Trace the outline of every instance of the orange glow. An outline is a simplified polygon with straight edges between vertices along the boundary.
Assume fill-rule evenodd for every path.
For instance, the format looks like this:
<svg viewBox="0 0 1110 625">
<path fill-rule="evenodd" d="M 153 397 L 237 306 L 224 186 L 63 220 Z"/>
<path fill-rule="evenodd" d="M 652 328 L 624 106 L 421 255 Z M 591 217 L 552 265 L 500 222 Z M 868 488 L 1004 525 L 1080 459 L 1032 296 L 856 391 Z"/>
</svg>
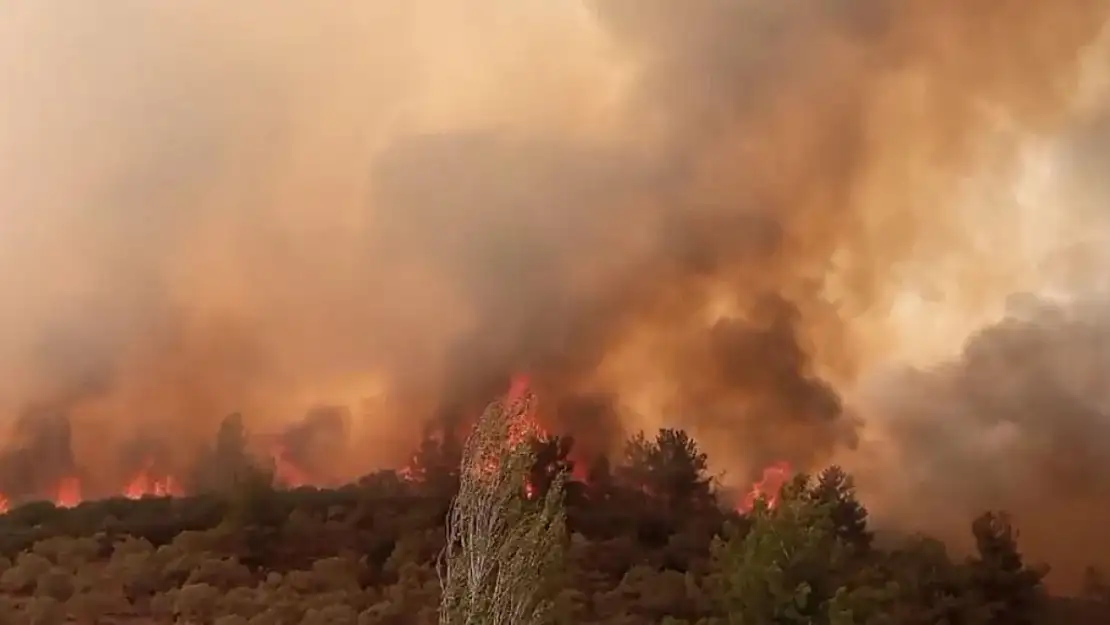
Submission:
<svg viewBox="0 0 1110 625">
<path fill-rule="evenodd" d="M 56 506 L 69 508 L 78 505 L 82 500 L 82 490 L 79 478 L 73 477 L 62 478 L 56 488 L 56 493 L 53 500 Z"/>
<path fill-rule="evenodd" d="M 285 449 L 282 445 L 278 444 L 271 448 L 270 454 L 274 465 L 274 475 L 275 479 L 279 484 L 291 488 L 297 488 L 311 484 L 312 481 L 305 471 L 300 468 L 289 459 Z"/>
<path fill-rule="evenodd" d="M 529 401 L 532 393 L 528 375 L 521 374 L 513 377 L 502 400 L 502 408 L 508 412 L 509 419 L 506 445 L 511 448 L 547 436 L 547 432 L 537 421 L 535 404 Z M 140 499 L 144 497 L 179 497 L 185 495 L 185 490 L 174 475 L 156 472 L 154 459 L 148 458 L 141 469 L 122 486 L 119 493 L 130 499 Z M 779 461 L 763 469 L 762 477 L 751 486 L 737 507 L 738 512 L 749 512 L 760 497 L 772 508 L 778 503 L 779 491 L 793 472 L 789 463 Z M 274 465 L 274 480 L 277 485 L 293 488 L 316 484 L 310 475 L 293 461 L 283 445 L 275 444 L 268 450 Z M 83 500 L 82 482 L 78 477 L 71 476 L 59 480 L 49 498 L 59 507 L 74 507 Z M 487 475 L 496 471 L 499 456 L 495 454 L 488 458 L 480 473 Z M 413 466 L 406 466 L 397 471 L 401 478 L 410 481 L 419 479 Z M 575 463 L 574 479 L 586 483 L 586 468 L 584 463 Z M 535 485 L 529 481 L 525 486 L 524 496 L 529 500 L 539 495 Z M 11 508 L 11 500 L 0 492 L 0 515 Z"/>
<path fill-rule="evenodd" d="M 149 459 L 143 469 L 130 480 L 124 489 L 124 496 L 133 499 L 139 499 L 145 496 L 163 497 L 172 496 L 180 496 L 184 493 L 172 475 L 166 475 L 158 477 L 154 476 L 152 471 L 153 461 Z"/>
<path fill-rule="evenodd" d="M 790 477 L 792 470 L 790 464 L 784 461 L 779 461 L 763 469 L 761 479 L 753 484 L 738 507 L 738 511 L 742 513 L 752 510 L 757 500 L 762 498 L 770 509 L 777 505 L 780 491 L 782 487 Z"/>
</svg>

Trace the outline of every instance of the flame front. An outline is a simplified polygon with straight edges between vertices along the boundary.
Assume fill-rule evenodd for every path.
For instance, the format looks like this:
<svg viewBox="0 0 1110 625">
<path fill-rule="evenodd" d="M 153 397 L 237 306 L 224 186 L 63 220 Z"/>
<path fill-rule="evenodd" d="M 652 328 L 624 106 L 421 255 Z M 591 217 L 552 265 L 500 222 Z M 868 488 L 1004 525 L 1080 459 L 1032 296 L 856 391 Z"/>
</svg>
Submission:
<svg viewBox="0 0 1110 625">
<path fill-rule="evenodd" d="M 531 390 L 530 379 L 525 373 L 513 377 L 502 400 L 502 409 L 508 411 L 509 422 L 505 445 L 510 449 L 547 436 L 547 432 L 537 420 L 535 404 L 530 400 Z M 169 473 L 156 470 L 156 460 L 148 457 L 142 467 L 116 492 L 130 499 L 140 499 L 144 497 L 179 497 L 185 495 L 185 489 L 178 478 Z M 777 506 L 780 490 L 791 474 L 792 468 L 787 462 L 777 462 L 763 469 L 761 480 L 753 483 L 736 509 L 742 513 L 750 511 L 761 497 L 769 507 Z M 273 464 L 275 484 L 289 488 L 317 485 L 317 481 L 291 458 L 284 445 L 278 443 L 270 446 L 268 453 Z M 45 497 L 59 507 L 74 507 L 84 499 L 82 481 L 77 475 L 60 478 Z M 498 470 L 499 454 L 492 454 L 477 466 L 480 475 L 493 475 Z M 405 466 L 398 472 L 404 479 L 415 480 L 419 477 L 412 466 Z M 7 512 L 12 505 L 11 498 L 0 492 L 0 514 Z M 525 497 L 531 499 L 538 495 L 537 486 L 529 480 L 525 485 Z M 587 477 L 576 470 L 576 479 L 583 481 Z"/>
</svg>

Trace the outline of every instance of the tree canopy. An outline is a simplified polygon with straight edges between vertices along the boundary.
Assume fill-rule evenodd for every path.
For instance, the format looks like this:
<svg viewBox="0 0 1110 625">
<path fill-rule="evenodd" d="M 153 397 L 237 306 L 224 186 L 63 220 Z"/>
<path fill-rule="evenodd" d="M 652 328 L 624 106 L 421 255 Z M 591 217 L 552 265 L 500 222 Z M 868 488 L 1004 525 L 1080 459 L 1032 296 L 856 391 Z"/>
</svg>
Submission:
<svg viewBox="0 0 1110 625">
<path fill-rule="evenodd" d="M 458 444 L 429 441 L 416 453 L 423 468 L 405 472 L 383 471 L 338 489 L 275 488 L 264 463 L 189 497 L 93 500 L 68 509 L 41 502 L 21 505 L 0 516 L 0 623 L 217 623 L 221 625 L 438 625 L 462 623 L 516 622 L 540 625 L 782 625 L 1087 625 L 1110 623 L 1110 592 L 1104 574 L 1091 569 L 1083 597 L 1052 597 L 1045 591 L 1045 569 L 1029 564 L 1021 552 L 1017 528 L 1003 512 L 987 512 L 967 525 L 976 549 L 965 557 L 950 553 L 944 544 L 924 536 L 876 537 L 850 476 L 838 467 L 793 476 L 774 497 L 757 498 L 751 509 L 740 514 L 707 472 L 707 459 L 687 433 L 672 429 L 631 437 L 622 456 L 575 465 L 573 439 L 543 435 L 509 439 L 496 426 Z M 213 457 L 242 468 L 241 425 L 229 418 L 212 447 Z M 508 617 L 487 618 L 506 604 Z"/>
</svg>

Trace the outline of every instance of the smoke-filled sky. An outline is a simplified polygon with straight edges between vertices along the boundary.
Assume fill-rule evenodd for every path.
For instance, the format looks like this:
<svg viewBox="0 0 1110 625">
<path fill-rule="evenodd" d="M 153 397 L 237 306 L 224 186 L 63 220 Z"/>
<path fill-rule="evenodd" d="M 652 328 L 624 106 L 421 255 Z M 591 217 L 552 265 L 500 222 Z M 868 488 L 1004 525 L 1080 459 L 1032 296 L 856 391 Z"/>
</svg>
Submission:
<svg viewBox="0 0 1110 625">
<path fill-rule="evenodd" d="M 352 452 L 337 474 L 395 464 L 426 423 L 467 418 L 519 371 L 532 374 L 552 428 L 570 430 L 593 451 L 611 449 L 625 431 L 669 425 L 689 428 L 728 475 L 745 476 L 774 459 L 812 468 L 836 459 L 856 468 L 878 507 L 896 497 L 923 527 L 940 506 L 965 517 L 986 504 L 1045 511 L 1083 505 L 1084 519 L 1110 521 L 1110 449 L 1098 443 L 1110 420 L 1099 380 L 1110 364 L 1104 345 L 1110 330 L 1095 301 L 1106 291 L 1110 141 L 1110 46 L 1103 41 L 1110 0 L 697 0 L 370 0 L 359 3 L 196 2 L 180 5 L 117 0 L 96 3 L 10 2 L 0 6 L 0 356 L 0 406 L 15 424 L 45 413 L 69 417 L 76 464 L 105 474 L 131 441 L 163 436 L 188 455 L 226 413 L 241 409 L 255 430 L 279 429 L 316 404 L 342 403 L 352 409 Z M 1041 557 L 1068 553 L 1075 535 L 1029 520 Z M 1022 292 L 1041 310 L 1048 294 L 1065 303 L 990 328 Z"/>
</svg>

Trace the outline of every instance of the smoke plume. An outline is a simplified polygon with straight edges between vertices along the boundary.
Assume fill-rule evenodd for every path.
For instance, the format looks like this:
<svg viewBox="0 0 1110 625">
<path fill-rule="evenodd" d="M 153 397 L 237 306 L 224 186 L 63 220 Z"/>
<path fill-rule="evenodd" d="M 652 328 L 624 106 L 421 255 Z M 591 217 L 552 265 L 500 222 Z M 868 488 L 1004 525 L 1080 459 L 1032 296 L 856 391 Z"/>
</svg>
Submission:
<svg viewBox="0 0 1110 625">
<path fill-rule="evenodd" d="M 889 455 L 880 472 L 867 475 L 865 481 L 881 488 L 888 521 L 930 530 L 958 543 L 967 535 L 967 518 L 989 508 L 1009 511 L 1014 515 L 1031 556 L 1055 564 L 1058 583 L 1076 583 L 1082 568 L 1097 559 L 1106 523 L 1110 521 L 1110 400 L 1105 383 L 1106 370 L 1110 370 L 1110 309 L 1106 300 L 1066 305 L 1035 300 L 1015 305 L 1006 319 L 969 337 L 960 358 L 925 369 L 901 371 L 875 389 L 876 409 L 883 414 L 883 453 Z"/>
<path fill-rule="evenodd" d="M 1107 0 L 1041 2 L 942 0 L 697 0 L 433 0 L 346 5 L 198 2 L 181 8 L 124 0 L 101 7 L 14 2 L 0 10 L 0 173 L 4 181 L 0 242 L 0 407 L 14 418 L 44 404 L 64 416 L 72 454 L 48 461 L 75 464 L 89 480 L 112 483 L 133 440 L 161 439 L 172 467 L 196 454 L 224 415 L 241 410 L 253 430 L 275 432 L 288 452 L 329 459 L 328 478 L 398 463 L 429 421 L 449 425 L 471 418 L 516 372 L 529 372 L 543 401 L 541 418 L 595 452 L 612 450 L 626 431 L 669 425 L 688 428 L 722 469 L 741 481 L 775 459 L 808 468 L 848 454 L 881 428 L 882 410 L 862 410 L 845 399 L 862 375 L 884 363 L 913 359 L 943 344 L 916 331 L 937 320 L 906 312 L 908 300 L 927 302 L 966 330 L 1011 293 L 1040 286 L 1047 235 L 1036 227 L 1046 215 L 1018 197 L 1031 145 L 1090 125 L 1104 93 L 1089 87 L 1110 56 L 1090 53 L 1110 12 Z M 902 392 L 892 410 L 933 433 L 967 425 L 961 412 Z M 1067 238 L 1102 225 L 1098 202 L 1077 200 L 1082 180 L 1062 184 Z M 319 404 L 349 409 L 307 419 L 307 429 L 350 440 L 348 454 L 300 449 L 294 423 Z M 970 345 L 957 396 L 985 375 Z M 1052 440 L 1084 439 L 1094 419 L 1077 417 Z M 891 425 L 891 443 L 912 467 L 922 464 Z M 1072 151 L 1083 164 L 1102 151 L 1102 140 Z M 1091 259 L 1069 254 L 1060 266 L 1083 274 Z M 953 444 L 939 435 L 914 440 L 941 453 Z M 1041 485 L 1072 474 L 1066 462 L 1043 474 Z M 1030 432 L 1050 416 L 1007 419 Z M 1051 408 L 1048 396 L 1022 408 Z"/>
</svg>

